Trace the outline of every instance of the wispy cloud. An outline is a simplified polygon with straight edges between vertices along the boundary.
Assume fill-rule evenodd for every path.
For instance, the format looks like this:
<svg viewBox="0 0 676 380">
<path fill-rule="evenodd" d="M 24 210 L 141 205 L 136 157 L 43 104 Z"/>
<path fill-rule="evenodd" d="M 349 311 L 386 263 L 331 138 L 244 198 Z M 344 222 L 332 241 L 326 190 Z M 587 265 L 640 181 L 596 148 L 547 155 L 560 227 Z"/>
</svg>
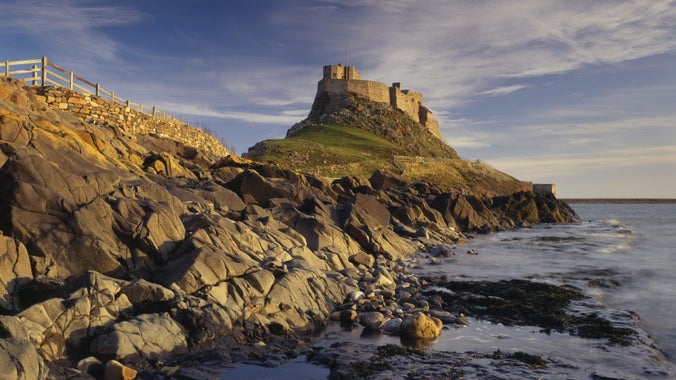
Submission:
<svg viewBox="0 0 676 380">
<path fill-rule="evenodd" d="M 479 95 L 498 96 L 502 95 L 506 95 L 532 86 L 527 85 L 511 85 L 509 86 L 503 86 L 488 90 L 483 91 L 479 93 Z"/>
<path fill-rule="evenodd" d="M 282 16 L 278 15 L 276 21 L 298 25 L 294 30 L 310 31 L 300 38 L 314 45 L 332 46 L 336 52 L 349 43 L 353 62 L 362 68 L 369 78 L 384 81 L 401 81 L 424 93 L 432 106 L 457 106 L 479 93 L 492 94 L 491 89 L 501 88 L 504 78 L 525 78 L 567 72 L 587 65 L 612 64 L 672 51 L 676 48 L 676 3 L 670 0 L 640 1 L 573 1 L 569 2 L 545 1 L 521 1 L 517 3 L 494 0 L 477 2 L 434 0 L 422 4 L 412 1 L 373 1 L 327 1 L 323 2 L 337 8 L 329 15 L 306 9 L 291 8 Z M 341 43 L 333 45 L 326 40 L 327 34 L 318 31 L 331 31 Z M 346 25 L 338 29 L 333 25 Z M 500 92 L 511 89 L 505 86 Z"/>
<path fill-rule="evenodd" d="M 260 124 L 289 125 L 300 121 L 308 111 L 304 111 L 302 116 L 299 110 L 285 111 L 275 115 L 251 112 L 225 111 L 221 111 L 200 105 L 180 103 L 162 103 L 157 106 L 164 110 L 169 110 L 170 113 L 180 115 L 189 115 L 207 117 L 251 123 Z"/>
<path fill-rule="evenodd" d="M 491 164 L 505 171 L 523 175 L 527 178 L 538 177 L 551 177 L 553 172 L 558 176 L 565 176 L 590 172 L 605 171 L 621 168 L 626 169 L 637 167 L 662 164 L 666 162 L 676 162 L 676 144 L 649 148 L 640 148 L 602 151 L 598 151 L 591 154 L 582 156 L 578 153 L 534 160 L 512 159 L 498 159 L 490 160 Z"/>
<path fill-rule="evenodd" d="M 87 2 L 74 0 L 57 1 L 49 0 L 24 1 L 8 0 L 0 4 L 0 29 L 5 33 L 20 33 L 32 36 L 35 42 L 43 46 L 47 50 L 69 56 L 68 65 L 85 67 L 87 63 L 103 60 L 108 62 L 116 60 L 119 48 L 118 42 L 100 30 L 112 26 L 118 26 L 138 22 L 143 18 L 142 14 L 130 8 L 111 6 L 99 6 L 91 5 Z"/>
</svg>

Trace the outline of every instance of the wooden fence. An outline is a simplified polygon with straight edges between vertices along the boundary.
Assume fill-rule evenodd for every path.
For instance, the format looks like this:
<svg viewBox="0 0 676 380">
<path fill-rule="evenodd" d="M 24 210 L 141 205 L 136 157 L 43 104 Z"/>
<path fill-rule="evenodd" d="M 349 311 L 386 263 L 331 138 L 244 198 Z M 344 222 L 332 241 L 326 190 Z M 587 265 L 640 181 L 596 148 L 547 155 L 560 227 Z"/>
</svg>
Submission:
<svg viewBox="0 0 676 380">
<path fill-rule="evenodd" d="M 149 106 L 138 103 L 132 103 L 130 100 L 117 97 L 114 92 L 103 89 L 100 84 L 89 81 L 47 60 L 47 56 L 40 59 L 17 61 L 4 61 L 4 72 L 0 72 L 0 76 L 10 77 L 24 81 L 25 85 L 36 86 L 47 86 L 52 85 L 91 95 L 95 95 L 102 98 L 121 105 L 155 117 L 174 119 L 174 117 L 161 111 L 157 110 L 155 106 Z"/>
</svg>

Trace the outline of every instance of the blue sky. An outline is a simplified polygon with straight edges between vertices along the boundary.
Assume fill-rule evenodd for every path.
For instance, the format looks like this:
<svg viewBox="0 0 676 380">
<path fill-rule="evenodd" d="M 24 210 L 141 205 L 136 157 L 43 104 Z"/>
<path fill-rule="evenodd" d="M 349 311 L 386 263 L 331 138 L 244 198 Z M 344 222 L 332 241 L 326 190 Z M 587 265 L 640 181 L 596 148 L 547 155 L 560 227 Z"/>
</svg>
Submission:
<svg viewBox="0 0 676 380">
<path fill-rule="evenodd" d="M 73 0 L 0 0 L 0 61 L 47 57 L 52 61 L 135 102 L 153 105 L 198 126 L 210 127 L 240 154 L 260 140 L 283 137 L 288 128 L 308 115 L 323 65 L 345 62 L 345 47 L 349 45 L 349 64 L 357 67 L 364 79 L 393 83 L 424 93 L 426 103 L 440 122 L 442 137 L 465 158 L 481 160 L 520 179 L 557 184 L 559 197 L 676 197 L 676 0 L 570 0 L 566 1 L 476 0 L 345 0 L 289 1 L 123 0 L 117 1 Z"/>
</svg>

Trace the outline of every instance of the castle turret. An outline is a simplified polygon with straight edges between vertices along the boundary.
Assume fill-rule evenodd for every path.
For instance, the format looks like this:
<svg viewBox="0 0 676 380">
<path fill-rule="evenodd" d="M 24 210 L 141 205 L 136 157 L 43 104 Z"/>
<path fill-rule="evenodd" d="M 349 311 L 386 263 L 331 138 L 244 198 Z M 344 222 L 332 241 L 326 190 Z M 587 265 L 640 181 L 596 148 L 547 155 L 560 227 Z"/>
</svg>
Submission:
<svg viewBox="0 0 676 380">
<path fill-rule="evenodd" d="M 337 65 L 330 65 L 324 66 L 323 70 L 324 72 L 323 79 L 335 79 L 356 80 L 360 80 L 360 74 L 354 66 L 344 66 L 340 63 Z"/>
</svg>

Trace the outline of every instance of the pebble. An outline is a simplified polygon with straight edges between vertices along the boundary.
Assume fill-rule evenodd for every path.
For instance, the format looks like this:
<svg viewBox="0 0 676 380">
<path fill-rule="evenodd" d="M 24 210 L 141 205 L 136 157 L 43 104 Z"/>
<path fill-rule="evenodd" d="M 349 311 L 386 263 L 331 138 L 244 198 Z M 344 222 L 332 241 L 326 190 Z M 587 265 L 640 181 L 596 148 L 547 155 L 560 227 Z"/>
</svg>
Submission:
<svg viewBox="0 0 676 380">
<path fill-rule="evenodd" d="M 383 330 L 385 334 L 394 335 L 399 335 L 400 333 L 400 328 L 403 321 L 402 318 L 400 318 L 396 317 L 396 318 L 389 319 L 389 320 L 385 322 L 383 326 Z"/>
</svg>

